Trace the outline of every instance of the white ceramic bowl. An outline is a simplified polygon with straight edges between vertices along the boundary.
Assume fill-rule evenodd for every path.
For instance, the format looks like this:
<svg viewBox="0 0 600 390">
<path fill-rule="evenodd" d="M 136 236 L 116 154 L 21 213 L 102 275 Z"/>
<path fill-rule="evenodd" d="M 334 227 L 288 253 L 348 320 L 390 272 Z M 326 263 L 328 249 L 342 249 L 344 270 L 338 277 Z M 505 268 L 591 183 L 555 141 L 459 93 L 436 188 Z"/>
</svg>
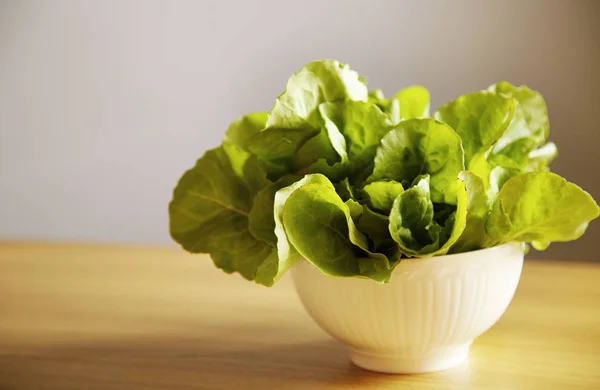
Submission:
<svg viewBox="0 0 600 390">
<path fill-rule="evenodd" d="M 307 261 L 298 262 L 291 271 L 300 299 L 312 317 L 327 333 L 349 346 L 351 359 L 356 365 L 369 370 L 388 373 L 422 373 L 443 370 L 459 365 L 467 358 L 469 348 L 474 339 L 491 327 L 504 313 L 516 290 L 523 264 L 524 248 L 521 243 L 511 243 L 487 249 L 458 254 L 418 259 L 403 259 L 394 271 L 391 282 L 387 284 L 379 284 L 373 281 L 359 278 L 339 278 L 325 275 Z"/>
</svg>

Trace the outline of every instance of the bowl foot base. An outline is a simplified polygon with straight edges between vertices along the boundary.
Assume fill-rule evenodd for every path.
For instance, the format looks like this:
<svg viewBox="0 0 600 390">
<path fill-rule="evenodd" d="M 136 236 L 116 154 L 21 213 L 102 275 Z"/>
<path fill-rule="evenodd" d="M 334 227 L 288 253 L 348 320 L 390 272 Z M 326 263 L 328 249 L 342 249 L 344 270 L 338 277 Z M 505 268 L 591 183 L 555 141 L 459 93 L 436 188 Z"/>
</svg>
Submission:
<svg viewBox="0 0 600 390">
<path fill-rule="evenodd" d="M 355 365 L 367 370 L 384 373 L 397 374 L 414 374 L 440 371 L 452 368 L 461 364 L 467 359 L 469 351 L 470 344 L 461 345 L 442 348 L 431 351 L 424 355 L 416 355 L 412 356 L 408 355 L 380 354 L 370 351 L 364 351 L 353 349 L 350 352 L 350 359 Z"/>
</svg>

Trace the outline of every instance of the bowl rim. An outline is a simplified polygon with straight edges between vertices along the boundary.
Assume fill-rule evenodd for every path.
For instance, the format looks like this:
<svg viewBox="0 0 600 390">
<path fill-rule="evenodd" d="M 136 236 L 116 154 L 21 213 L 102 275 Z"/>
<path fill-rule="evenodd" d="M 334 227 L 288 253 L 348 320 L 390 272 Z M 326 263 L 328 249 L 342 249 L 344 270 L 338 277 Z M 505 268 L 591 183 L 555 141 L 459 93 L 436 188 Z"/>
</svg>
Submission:
<svg viewBox="0 0 600 390">
<path fill-rule="evenodd" d="M 478 265 L 484 267 L 490 266 L 490 261 L 495 262 L 500 258 L 506 258 L 507 261 L 515 261 L 519 263 L 521 268 L 524 260 L 526 242 L 513 241 L 492 247 L 446 255 L 408 258 L 401 258 L 392 272 L 392 275 L 400 273 L 410 273 L 424 271 L 457 269 L 458 267 Z M 295 285 L 297 283 L 296 278 L 298 273 L 308 268 L 315 272 L 320 273 L 329 278 L 348 280 L 362 280 L 372 282 L 376 285 L 381 285 L 365 276 L 360 275 L 348 276 L 331 275 L 319 269 L 309 261 L 303 258 L 301 261 L 296 263 L 292 271 Z"/>
<path fill-rule="evenodd" d="M 486 248 L 465 252 L 456 253 L 437 256 L 430 256 L 406 258 L 401 258 L 400 263 L 404 262 L 413 264 L 414 263 L 426 264 L 437 262 L 444 262 L 449 261 L 453 262 L 464 261 L 468 261 L 475 257 L 480 258 L 481 255 L 486 254 L 492 255 L 496 252 L 509 251 L 513 249 L 524 255 L 525 247 L 526 243 L 515 241 L 505 243 Z"/>
</svg>

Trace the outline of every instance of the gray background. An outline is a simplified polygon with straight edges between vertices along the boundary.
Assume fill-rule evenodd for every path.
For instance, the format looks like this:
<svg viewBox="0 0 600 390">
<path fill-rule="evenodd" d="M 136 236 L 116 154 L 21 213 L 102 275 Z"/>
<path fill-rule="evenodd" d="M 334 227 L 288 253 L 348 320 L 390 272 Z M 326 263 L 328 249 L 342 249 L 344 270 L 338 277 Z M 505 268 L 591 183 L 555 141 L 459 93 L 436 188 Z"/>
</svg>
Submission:
<svg viewBox="0 0 600 390">
<path fill-rule="evenodd" d="M 540 90 L 547 100 L 551 119 L 551 139 L 559 145 L 560 156 L 552 168 L 600 199 L 599 115 L 600 111 L 600 1 L 401 1 L 397 0 L 191 1 L 0 1 L 0 239 L 136 243 L 169 243 L 166 206 L 178 177 L 207 149 L 218 144 L 229 123 L 245 112 L 268 110 L 292 73 L 311 60 L 332 57 L 346 62 L 368 78 L 371 87 L 380 86 L 388 95 L 405 85 L 419 83 L 428 87 L 433 95 L 432 108 L 462 94 L 504 79 Z M 581 241 L 555 245 L 541 255 L 545 258 L 598 260 L 595 249 L 600 239 L 600 223 L 595 222 Z"/>
</svg>

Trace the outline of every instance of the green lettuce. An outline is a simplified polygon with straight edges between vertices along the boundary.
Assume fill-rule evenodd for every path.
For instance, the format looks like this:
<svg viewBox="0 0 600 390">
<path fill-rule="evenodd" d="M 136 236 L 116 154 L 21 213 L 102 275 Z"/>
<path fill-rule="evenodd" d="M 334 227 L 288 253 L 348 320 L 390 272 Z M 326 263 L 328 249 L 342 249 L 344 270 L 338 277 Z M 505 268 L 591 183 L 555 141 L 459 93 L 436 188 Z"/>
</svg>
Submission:
<svg viewBox="0 0 600 390">
<path fill-rule="evenodd" d="M 433 201 L 456 204 L 455 182 L 458 175 L 464 168 L 464 157 L 460 138 L 456 132 L 447 125 L 432 119 L 409 119 L 401 122 L 382 139 L 374 159 L 374 170 L 368 181 L 391 180 L 399 182 L 411 182 L 420 175 L 427 174 L 431 176 L 431 196 Z"/>
<path fill-rule="evenodd" d="M 289 79 L 284 92 L 278 97 L 270 111 L 244 115 L 230 125 L 220 146 L 207 151 L 179 180 L 169 206 L 170 236 L 190 253 L 208 253 L 217 267 L 269 287 L 300 259 L 305 259 L 328 276 L 361 277 L 384 283 L 389 281 L 397 264 L 404 258 L 426 257 L 477 250 L 509 242 L 525 242 L 542 251 L 552 243 L 578 239 L 592 220 L 599 216 L 600 209 L 589 193 L 550 171 L 550 163 L 557 157 L 557 145 L 548 141 L 549 125 L 546 103 L 538 91 L 502 81 L 482 91 L 469 93 L 443 105 L 429 119 L 430 93 L 422 86 L 408 86 L 387 99 L 380 89 L 368 90 L 364 77 L 336 60 L 312 61 Z"/>
<path fill-rule="evenodd" d="M 516 87 L 507 82 L 499 82 L 488 89 L 500 96 L 511 98 L 515 101 L 515 112 L 507 130 L 492 148 L 489 160 L 495 165 L 499 165 L 507 168 L 520 169 L 525 167 L 528 163 L 530 154 L 545 141 L 549 133 L 549 123 L 545 101 L 539 93 L 530 89 L 526 86 Z"/>
<path fill-rule="evenodd" d="M 350 176 L 355 180 L 360 179 L 366 168 L 370 168 L 378 145 L 381 140 L 389 131 L 392 125 L 391 117 L 380 109 L 377 105 L 369 102 L 347 100 L 342 101 L 322 103 L 320 110 L 333 145 L 335 145 L 342 162 L 347 162 Z"/>
<path fill-rule="evenodd" d="M 551 172 L 529 172 L 511 178 L 503 185 L 493 206 L 486 224 L 486 232 L 496 244 L 513 241 L 531 242 L 535 248 L 545 248 L 549 242 L 574 240 L 583 235 L 590 221 L 598 217 L 599 209 L 592 196 L 576 185 L 568 182 L 563 178 Z"/>
<path fill-rule="evenodd" d="M 421 86 L 412 86 L 403 89 L 397 92 L 394 99 L 398 101 L 399 116 L 402 120 L 417 118 L 429 117 L 430 101 L 430 95 L 428 90 Z"/>
<path fill-rule="evenodd" d="M 375 89 L 369 93 L 368 100 L 374 103 L 383 111 L 389 114 L 394 124 L 406 119 L 429 117 L 430 101 L 430 95 L 428 90 L 422 86 L 414 85 L 402 89 L 395 94 L 393 98 L 389 99 L 385 98 L 383 92 L 379 89 Z"/>
<path fill-rule="evenodd" d="M 336 192 L 332 184 L 308 184 L 299 188 L 290 195 L 283 210 L 283 222 L 289 241 L 303 257 L 327 274 L 335 276 L 355 276 L 359 275 L 383 282 L 388 281 L 391 276 L 392 267 L 385 255 L 369 252 L 367 238 L 357 228 L 352 218 L 350 208 L 347 203 L 344 203 Z"/>
<path fill-rule="evenodd" d="M 514 115 L 516 103 L 514 99 L 486 91 L 481 91 L 464 95 L 453 101 L 439 108 L 435 114 L 435 118 L 448 124 L 460 136 L 465 155 L 465 166 L 470 169 L 470 163 L 477 155 L 485 153 L 499 140 L 506 131 Z"/>
<path fill-rule="evenodd" d="M 429 183 L 430 179 L 429 175 L 425 175 L 418 181 L 416 185 L 400 194 L 395 200 L 390 213 L 390 220 L 389 229 L 393 239 L 398 243 L 401 252 L 408 256 L 429 256 L 446 254 L 461 235 L 465 229 L 467 216 L 467 193 L 463 182 L 458 179 L 455 181 L 457 201 L 456 209 L 447 213 L 440 219 L 435 218 L 435 207 L 431 199 Z"/>
<path fill-rule="evenodd" d="M 388 214 L 392 207 L 394 201 L 404 190 L 402 184 L 392 180 L 388 181 L 376 181 L 365 185 L 362 189 L 367 198 L 367 202 L 370 207 L 381 212 Z"/>
<path fill-rule="evenodd" d="M 273 107 L 268 115 L 267 128 L 280 128 L 287 129 L 304 127 L 306 123 L 318 124 L 318 106 L 324 102 L 346 99 L 364 101 L 368 101 L 368 92 L 367 87 L 360 75 L 346 65 L 334 60 L 326 60 L 322 61 L 316 61 L 308 64 L 288 80 L 286 90 L 277 98 Z"/>
<path fill-rule="evenodd" d="M 254 237 L 249 230 L 249 217 L 255 195 L 248 181 L 236 173 L 229 158 L 221 147 L 206 152 L 193 168 L 186 172 L 180 180 L 175 190 L 169 208 L 171 236 L 188 251 L 194 253 L 210 253 L 216 266 L 229 273 L 238 272 L 245 278 L 270 286 L 274 276 L 269 269 L 265 269 L 263 265 L 276 258 L 277 254 L 273 247 L 267 243 Z"/>
<path fill-rule="evenodd" d="M 459 178 L 464 181 L 467 195 L 467 202 L 466 225 L 464 230 L 456 242 L 452 245 L 451 252 L 453 253 L 464 252 L 487 247 L 491 241 L 485 230 L 485 224 L 489 214 L 491 206 L 491 202 L 486 190 L 484 182 L 479 176 L 469 171 L 464 171 L 459 174 Z"/>
</svg>

